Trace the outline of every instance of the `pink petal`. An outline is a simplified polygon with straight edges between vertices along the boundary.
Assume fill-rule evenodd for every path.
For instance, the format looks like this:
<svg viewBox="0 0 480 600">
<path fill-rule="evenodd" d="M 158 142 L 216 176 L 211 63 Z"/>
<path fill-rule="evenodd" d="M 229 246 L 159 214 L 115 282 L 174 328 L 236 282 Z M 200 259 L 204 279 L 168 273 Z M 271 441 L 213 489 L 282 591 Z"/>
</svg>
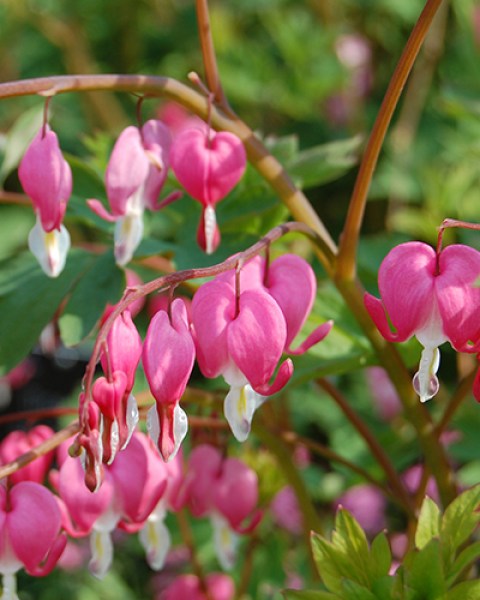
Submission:
<svg viewBox="0 0 480 600">
<path fill-rule="evenodd" d="M 220 474 L 222 465 L 222 457 L 219 451 L 213 446 L 206 444 L 201 444 L 193 449 L 190 455 L 185 483 L 189 507 L 192 513 L 196 517 L 202 517 L 209 513 L 213 507 L 213 494 L 215 494 L 217 480 Z"/>
<path fill-rule="evenodd" d="M 441 253 L 439 259 L 439 273 L 435 281 L 436 294 L 445 332 L 455 349 L 459 351 L 473 351 L 467 343 L 480 341 L 480 288 L 476 283 L 480 275 L 480 252 L 467 246 L 459 245 L 452 245 L 445 248 Z"/>
<path fill-rule="evenodd" d="M 163 403 L 174 404 L 180 399 L 184 392 L 193 367 L 195 356 L 195 349 L 193 340 L 190 333 L 186 307 L 182 299 L 175 299 L 171 306 L 171 322 L 167 312 L 161 310 L 155 314 L 150 323 L 144 343 L 143 356 L 143 362 L 145 373 L 153 395 L 158 402 Z"/>
<path fill-rule="evenodd" d="M 46 126 L 45 135 L 42 135 L 43 131 L 39 131 L 29 146 L 19 166 L 18 175 L 25 193 L 31 198 L 36 210 L 39 214 L 44 231 L 49 232 L 60 227 L 65 211 L 67 202 L 72 192 L 72 176 L 70 167 L 63 157 L 59 145 L 57 135 Z"/>
<path fill-rule="evenodd" d="M 228 346 L 228 327 L 235 317 L 235 293 L 231 286 L 224 282 L 214 280 L 203 284 L 196 292 L 192 302 L 192 322 L 194 330 L 197 355 L 199 366 L 204 376 L 211 378 L 216 377 L 227 367 L 230 360 Z"/>
<path fill-rule="evenodd" d="M 113 215 L 109 213 L 100 201 L 96 199 L 88 199 L 86 202 L 90 209 L 101 218 L 109 222 L 115 222 L 119 219 L 119 215 Z"/>
<path fill-rule="evenodd" d="M 330 320 L 321 325 L 317 328 L 295 349 L 288 347 L 286 348 L 286 352 L 293 355 L 299 355 L 303 354 L 310 348 L 324 339 L 328 334 L 331 330 L 333 326 L 333 321 Z"/>
<path fill-rule="evenodd" d="M 105 178 L 108 197 L 113 215 L 120 216 L 125 215 L 127 200 L 145 183 L 150 167 L 150 163 L 144 149 L 139 129 L 131 126 L 123 130 L 116 142 L 112 151 L 106 172 Z"/>
<path fill-rule="evenodd" d="M 246 167 L 246 154 L 241 140 L 229 132 L 212 133 L 209 140 L 204 132 L 197 129 L 185 130 L 176 137 L 172 145 L 171 154 L 171 166 L 178 180 L 190 195 L 204 205 L 213 205 L 226 196 L 240 180 Z"/>
<path fill-rule="evenodd" d="M 45 425 L 38 425 L 27 432 L 21 431 L 14 431 L 7 435 L 2 441 L 0 445 L 0 459 L 3 464 L 13 461 L 21 455 L 29 451 L 51 437 L 54 433 L 52 429 Z M 45 477 L 51 465 L 54 455 L 53 450 L 45 455 L 41 456 L 16 472 L 9 476 L 10 482 L 15 483 L 27 480 L 34 481 L 40 484 L 43 483 Z"/>
<path fill-rule="evenodd" d="M 286 345 L 288 348 L 305 322 L 312 308 L 317 288 L 315 276 L 312 267 L 302 258 L 292 254 L 287 254 L 279 257 L 269 266 L 266 284 L 267 289 L 279 305 L 284 315 L 287 327 L 287 334 Z"/>
<path fill-rule="evenodd" d="M 282 354 L 286 338 L 286 324 L 282 313 L 276 301 L 268 294 L 259 290 L 248 290 L 240 295 L 238 316 L 230 324 L 228 330 L 228 350 L 236 365 L 245 376 L 257 392 L 257 387 L 265 385 L 272 375 Z"/>
<path fill-rule="evenodd" d="M 133 322 L 130 311 L 126 310 L 120 316 L 116 318 L 108 334 L 107 340 L 108 350 L 108 360 L 104 352 L 101 361 L 102 367 L 105 373 L 120 371 L 124 372 L 127 377 L 127 388 L 130 392 L 133 386 L 136 369 L 140 360 L 142 349 L 142 342 L 137 330 Z"/>
<path fill-rule="evenodd" d="M 16 555 L 24 564 L 27 571 L 34 571 L 46 558 L 48 553 L 54 544 L 60 531 L 61 521 L 60 512 L 53 494 L 44 487 L 36 483 L 27 481 L 19 483 L 10 490 L 10 503 L 11 509 L 7 516 L 7 526 L 12 547 Z"/>
</svg>

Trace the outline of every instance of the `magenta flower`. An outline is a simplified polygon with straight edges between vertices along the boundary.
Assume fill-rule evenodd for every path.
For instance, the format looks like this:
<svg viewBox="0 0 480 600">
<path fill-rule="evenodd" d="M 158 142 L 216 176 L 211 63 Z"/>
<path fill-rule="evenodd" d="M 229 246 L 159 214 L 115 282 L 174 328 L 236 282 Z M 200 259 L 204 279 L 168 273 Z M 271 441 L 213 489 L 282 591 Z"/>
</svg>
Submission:
<svg viewBox="0 0 480 600">
<path fill-rule="evenodd" d="M 65 535 L 60 533 L 61 523 L 61 515 L 54 496 L 44 487 L 36 482 L 24 481 L 15 485 L 8 490 L 0 485 L 0 571 L 3 575 L 3 589 L 2 600 L 17 600 L 15 573 L 23 567 L 30 575 L 37 576 L 47 575 L 54 567 L 64 549 L 67 539 Z"/>
<path fill-rule="evenodd" d="M 258 501 L 258 479 L 256 473 L 239 459 L 233 458 L 224 459 L 217 448 L 204 444 L 196 447 L 190 455 L 185 483 L 185 495 L 191 511 L 197 517 L 209 516 L 213 527 L 215 548 L 218 560 L 224 569 L 231 569 L 235 563 L 238 540 L 238 534 L 250 533 L 258 524 L 262 516 L 261 511 L 256 508 Z"/>
<path fill-rule="evenodd" d="M 195 346 L 190 331 L 185 303 L 180 299 L 175 299 L 170 306 L 170 314 L 163 310 L 156 313 L 150 322 L 144 344 L 143 355 L 143 366 L 152 393 L 157 404 L 149 410 L 147 425 L 153 441 L 158 447 L 163 458 L 167 461 L 175 456 L 188 429 L 187 415 L 179 405 L 179 401 L 184 392 L 194 364 L 195 356 Z"/>
<path fill-rule="evenodd" d="M 92 557 L 90 563 L 90 570 L 99 578 L 103 577 L 111 564 L 113 553 L 111 534 L 117 526 L 129 532 L 135 532 L 144 526 L 148 518 L 164 493 L 167 485 L 166 476 L 159 457 L 143 434 L 135 433 L 125 450 L 118 455 L 112 465 L 104 467 L 104 479 L 102 485 L 94 494 L 85 487 L 83 467 L 80 460 L 65 456 L 56 480 L 59 496 L 59 504 L 62 509 L 63 524 L 68 534 L 74 537 L 90 536 Z"/>
<path fill-rule="evenodd" d="M 143 214 L 145 209 L 157 210 L 179 197 L 176 193 L 157 204 L 158 197 L 166 179 L 169 166 L 169 154 L 171 137 L 167 127 L 158 120 L 148 120 L 141 129 L 133 126 L 127 127 L 119 136 L 112 151 L 105 175 L 107 196 L 111 207 L 111 214 L 106 210 L 100 201 L 93 199 L 87 201 L 91 209 L 102 218 L 111 222 L 116 222 L 114 237 L 114 251 L 117 263 L 123 266 L 130 261 L 143 236 Z"/>
<path fill-rule="evenodd" d="M 228 132 L 213 132 L 207 133 L 197 128 L 192 128 L 183 131 L 174 139 L 171 151 L 171 166 L 178 180 L 188 193 L 203 206 L 201 219 L 197 233 L 197 240 L 201 248 L 209 254 L 215 251 L 220 241 L 220 234 L 216 220 L 215 205 L 229 193 L 242 177 L 246 166 L 246 154 L 241 140 L 233 134 Z"/>
<path fill-rule="evenodd" d="M 366 293 L 365 306 L 383 337 L 390 341 L 403 342 L 415 335 L 424 348 L 422 352 L 419 369 L 413 380 L 414 387 L 423 403 L 437 393 L 439 385 L 436 375 L 440 358 L 438 346 L 448 340 L 455 350 L 462 352 L 477 352 L 480 345 L 480 289 L 475 283 L 480 275 L 480 252 L 464 245 L 450 245 L 437 255 L 431 247 L 421 242 L 409 242 L 396 247 L 384 258 L 379 271 L 379 288 L 382 301 Z M 396 332 L 392 332 L 387 319 L 387 313 Z"/>
<path fill-rule="evenodd" d="M 10 432 L 2 441 L 0 445 L 0 459 L 3 464 L 9 463 L 51 437 L 54 433 L 52 429 L 45 425 L 38 425 L 27 432 L 18 430 Z M 53 451 L 42 455 L 9 476 L 9 481 L 14 484 L 23 481 L 33 481 L 37 483 L 42 484 L 53 460 Z"/>
<path fill-rule="evenodd" d="M 109 463 L 113 461 L 118 450 L 126 447 L 138 421 L 138 408 L 132 392 L 136 369 L 140 360 L 142 349 L 142 343 L 129 311 L 125 311 L 115 319 L 107 337 L 107 351 L 102 354 L 101 363 L 106 376 L 98 378 L 95 382 L 92 391 L 92 396 L 94 401 L 100 409 L 101 415 L 102 447 L 103 461 Z"/>
<path fill-rule="evenodd" d="M 37 217 L 36 224 L 29 234 L 29 248 L 35 256 L 44 272 L 51 277 L 57 277 L 63 270 L 70 245 L 70 237 L 67 230 L 62 224 L 68 200 L 72 192 L 72 176 L 70 167 L 63 157 L 56 134 L 46 124 L 37 134 L 27 149 L 19 166 L 18 175 L 24 191 L 32 200 Z"/>
<path fill-rule="evenodd" d="M 254 412 L 264 400 L 263 396 L 272 395 L 284 387 L 292 375 L 293 367 L 291 360 L 287 359 L 281 366 L 273 382 L 269 383 L 281 357 L 287 337 L 287 327 L 282 311 L 272 296 L 261 289 L 248 289 L 241 291 L 237 299 L 234 287 L 222 280 L 213 280 L 201 286 L 192 300 L 192 321 L 196 342 L 198 363 L 202 372 L 206 377 L 212 378 L 222 375 L 230 387 L 224 405 L 224 411 L 233 433 L 240 442 L 248 437 Z"/>
<path fill-rule="evenodd" d="M 161 596 L 161 600 L 206 600 L 207 596 L 203 591 L 199 580 L 197 576 L 188 574 L 177 577 L 164 591 Z M 227 575 L 220 573 L 211 573 L 206 576 L 205 581 L 209 596 L 213 600 L 232 600 L 235 595 L 235 588 L 233 580 Z"/>
</svg>

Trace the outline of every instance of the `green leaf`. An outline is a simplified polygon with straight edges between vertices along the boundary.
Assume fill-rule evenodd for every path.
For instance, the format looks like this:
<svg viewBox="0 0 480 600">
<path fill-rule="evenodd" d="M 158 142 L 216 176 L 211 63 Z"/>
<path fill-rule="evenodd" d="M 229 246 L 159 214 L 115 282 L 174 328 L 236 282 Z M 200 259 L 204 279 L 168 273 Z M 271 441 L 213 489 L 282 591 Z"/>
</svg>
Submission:
<svg viewBox="0 0 480 600">
<path fill-rule="evenodd" d="M 312 549 L 315 562 L 320 576 L 325 585 L 329 590 L 340 594 L 342 590 L 341 582 L 343 578 L 349 575 L 351 564 L 349 558 L 345 556 L 343 552 L 334 548 L 333 545 L 316 534 L 312 534 Z"/>
<path fill-rule="evenodd" d="M 351 560 L 351 572 L 347 574 L 349 578 L 361 584 L 369 584 L 368 562 L 369 552 L 369 548 L 365 532 L 356 520 L 346 509 L 340 508 L 337 512 L 335 523 L 335 529 L 332 535 L 332 542 L 335 547 L 342 549 Z"/>
<path fill-rule="evenodd" d="M 387 538 L 384 532 L 380 532 L 374 539 L 371 545 L 369 561 L 369 568 L 371 575 L 373 581 L 379 580 L 388 575 L 392 561 L 392 556 L 390 546 Z"/>
<path fill-rule="evenodd" d="M 446 600 L 478 600 L 480 597 L 480 580 L 476 580 L 463 582 L 451 589 L 446 596 Z"/>
<path fill-rule="evenodd" d="M 342 580 L 342 600 L 379 600 L 370 590 L 365 587 L 360 585 L 356 582 L 351 580 Z"/>
<path fill-rule="evenodd" d="M 480 557 L 480 541 L 476 541 L 468 546 L 458 555 L 453 564 L 447 573 L 447 582 L 450 586 L 459 575 L 475 561 Z"/>
<path fill-rule="evenodd" d="M 480 520 L 480 513 L 475 512 L 480 502 L 480 484 L 464 492 L 453 501 L 446 509 L 441 524 L 441 537 L 443 544 L 443 558 L 448 573 L 448 566 L 454 562 L 457 549 L 473 532 Z"/>
<path fill-rule="evenodd" d="M 415 544 L 418 549 L 421 549 L 429 543 L 432 538 L 439 537 L 440 531 L 440 510 L 434 501 L 430 497 L 426 496 L 422 504 L 415 536 Z"/>
<path fill-rule="evenodd" d="M 116 265 L 112 252 L 107 252 L 94 260 L 75 287 L 59 320 L 61 338 L 65 345 L 70 346 L 78 343 L 88 335 L 101 316 L 107 304 L 114 304 L 120 299 L 122 291 L 125 286 L 125 272 Z"/>
<path fill-rule="evenodd" d="M 434 538 L 421 550 L 414 550 L 408 553 L 403 562 L 404 572 L 403 574 L 405 586 L 415 592 L 411 597 L 426 600 L 439 600 L 446 591 L 446 585 L 441 557 L 440 541 Z"/>
<path fill-rule="evenodd" d="M 6 148 L 3 162 L 0 168 L 0 186 L 4 182 L 6 177 L 13 169 L 17 167 L 28 145 L 39 130 L 42 125 L 44 106 L 40 101 L 38 104 L 28 110 L 24 111 L 21 115 L 15 122 L 6 137 L 5 146 Z"/>
<path fill-rule="evenodd" d="M 301 591 L 293 590 L 286 590 L 282 592 L 285 600 L 340 600 L 340 597 L 335 594 L 331 594 L 330 592 L 321 591 L 305 590 Z"/>
<path fill-rule="evenodd" d="M 301 152 L 292 160 L 288 162 L 287 169 L 292 178 L 303 188 L 307 188 L 324 184 L 338 178 L 356 164 L 358 160 L 358 153 L 362 139 L 361 135 L 345 140 L 331 142 L 310 148 Z"/>
<path fill-rule="evenodd" d="M 55 279 L 48 278 L 39 267 L 34 257 L 27 253 L 7 262 L 0 270 L 0 312 L 2 316 L 0 323 L 0 369 L 7 372 L 22 360 L 34 347 L 44 327 L 50 322 L 63 299 L 88 265 L 92 256 L 78 249 L 70 253 L 64 271 Z"/>
</svg>

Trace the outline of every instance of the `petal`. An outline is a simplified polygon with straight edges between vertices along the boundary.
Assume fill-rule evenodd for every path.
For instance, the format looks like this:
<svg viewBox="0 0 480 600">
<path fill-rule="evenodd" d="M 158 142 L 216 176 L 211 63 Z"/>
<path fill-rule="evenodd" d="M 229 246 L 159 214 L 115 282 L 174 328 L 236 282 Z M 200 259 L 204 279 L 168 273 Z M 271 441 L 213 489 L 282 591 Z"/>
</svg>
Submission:
<svg viewBox="0 0 480 600">
<path fill-rule="evenodd" d="M 221 238 L 219 229 L 217 225 L 215 209 L 208 204 L 202 211 L 201 217 L 197 231 L 197 242 L 200 248 L 206 252 L 206 254 L 212 254 L 219 246 Z"/>
<path fill-rule="evenodd" d="M 439 387 L 439 382 L 436 376 L 440 361 L 440 353 L 437 347 L 426 347 L 422 352 L 420 361 L 419 370 L 415 375 L 413 379 L 413 385 L 416 392 L 420 397 L 422 403 L 430 399 L 437 394 Z"/>
<path fill-rule="evenodd" d="M 127 202 L 132 195 L 136 193 L 146 180 L 150 167 L 150 161 L 145 153 L 139 129 L 130 125 L 122 132 L 116 142 L 111 154 L 105 177 L 107 193 L 113 215 L 120 216 L 125 215 L 127 208 Z"/>
<path fill-rule="evenodd" d="M 324 339 L 328 334 L 331 330 L 333 326 L 333 322 L 334 321 L 330 320 L 319 326 L 295 349 L 287 346 L 286 351 L 290 354 L 295 355 L 299 355 L 303 354 L 314 345 L 318 343 Z"/>
<path fill-rule="evenodd" d="M 147 415 L 147 429 L 150 437 L 155 445 L 157 446 L 164 461 L 170 461 L 174 459 L 188 430 L 188 419 L 184 410 L 177 404 L 160 404 L 151 408 Z"/>
<path fill-rule="evenodd" d="M 50 277 L 55 278 L 61 273 L 65 265 L 66 259 L 70 245 L 70 237 L 66 228 L 62 224 L 59 230 L 56 229 L 47 233 L 43 229 L 37 216 L 37 223 L 30 232 L 28 239 L 29 249 L 37 259 L 43 271 Z"/>
<path fill-rule="evenodd" d="M 228 328 L 228 351 L 235 363 L 246 377 L 254 389 L 267 383 L 274 371 L 280 358 L 285 345 L 286 335 L 286 324 L 282 313 L 276 301 L 268 294 L 259 290 L 248 290 L 240 294 L 238 315 L 231 323 Z"/>
<path fill-rule="evenodd" d="M 45 131 L 40 130 L 29 146 L 19 166 L 18 175 L 25 193 L 31 198 L 40 217 L 43 229 L 48 232 L 59 228 L 64 216 L 66 205 L 72 191 L 72 175 L 70 167 L 63 157 L 56 134 L 47 126 Z"/>
<path fill-rule="evenodd" d="M 237 554 L 238 540 L 238 536 L 231 528 L 227 520 L 221 516 L 214 513 L 211 517 L 211 521 L 213 529 L 214 539 L 214 545 L 217 558 L 221 566 L 225 570 L 231 570 L 235 565 Z"/>
<path fill-rule="evenodd" d="M 184 302 L 180 299 L 175 299 L 171 306 L 171 321 L 167 311 L 158 311 L 153 317 L 148 328 L 143 349 L 143 367 L 152 393 L 158 403 L 174 404 L 180 399 L 184 392 L 194 365 L 195 355 L 195 346 L 190 332 L 186 307 Z"/>
<path fill-rule="evenodd" d="M 115 222 L 119 219 L 119 215 L 113 215 L 109 213 L 100 201 L 96 199 L 88 199 L 86 202 L 90 209 L 101 218 L 109 222 Z"/>
<path fill-rule="evenodd" d="M 110 533 L 106 531 L 99 531 L 93 530 L 90 536 L 90 547 L 92 556 L 89 565 L 89 570 L 93 575 L 99 579 L 102 579 L 106 574 L 111 565 L 113 558 L 113 546 Z"/>
<path fill-rule="evenodd" d="M 167 555 L 171 545 L 171 539 L 169 531 L 164 522 L 164 518 L 159 518 L 154 512 L 148 519 L 144 527 L 139 531 L 139 539 L 146 553 L 146 560 L 152 570 L 161 570 L 164 566 Z"/>
<path fill-rule="evenodd" d="M 15 574 L 4 574 L 2 580 L 2 591 L 1 600 L 19 600 L 17 593 L 17 589 L 16 578 Z"/>
<path fill-rule="evenodd" d="M 248 438 L 250 431 L 254 412 L 263 402 L 265 398 L 256 393 L 249 384 L 242 387 L 231 387 L 224 401 L 224 414 L 226 419 L 229 424 L 233 434 L 238 441 L 243 442 Z"/>
<path fill-rule="evenodd" d="M 228 327 L 235 317 L 235 293 L 232 287 L 226 282 L 213 280 L 202 285 L 195 294 L 192 303 L 191 311 L 199 366 L 204 376 L 210 378 L 217 377 L 227 366 L 230 361 L 228 346 Z"/>
<path fill-rule="evenodd" d="M 246 154 L 241 140 L 233 134 L 228 132 L 212 133 L 209 137 L 204 132 L 197 129 L 188 129 L 180 133 L 175 139 L 172 145 L 170 158 L 172 168 L 178 180 L 191 196 L 205 205 L 213 205 L 227 195 L 240 180 L 245 170 L 246 164 Z"/>
<path fill-rule="evenodd" d="M 115 319 L 109 332 L 107 337 L 108 357 L 103 353 L 101 360 L 102 367 L 105 373 L 123 372 L 127 378 L 127 389 L 130 390 L 133 388 L 135 373 L 142 354 L 142 340 L 132 319 L 131 313 L 127 309 Z"/>
<path fill-rule="evenodd" d="M 13 550 L 28 571 L 34 571 L 46 558 L 60 532 L 61 518 L 60 512 L 53 494 L 41 485 L 33 482 L 20 482 L 11 489 L 10 494 L 11 509 L 7 516 L 6 523 Z"/>
<path fill-rule="evenodd" d="M 114 239 L 114 251 L 116 262 L 119 266 L 124 266 L 130 262 L 143 237 L 144 226 L 143 219 L 143 213 L 139 214 L 135 213 L 127 213 L 116 220 Z"/>
<path fill-rule="evenodd" d="M 442 251 L 439 258 L 439 274 L 435 280 L 436 294 L 445 332 L 455 349 L 459 351 L 476 351 L 468 346 L 468 342 L 476 342 L 480 340 L 480 288 L 476 283 L 480 275 L 480 252 L 472 248 L 461 245 L 450 245 Z"/>
</svg>

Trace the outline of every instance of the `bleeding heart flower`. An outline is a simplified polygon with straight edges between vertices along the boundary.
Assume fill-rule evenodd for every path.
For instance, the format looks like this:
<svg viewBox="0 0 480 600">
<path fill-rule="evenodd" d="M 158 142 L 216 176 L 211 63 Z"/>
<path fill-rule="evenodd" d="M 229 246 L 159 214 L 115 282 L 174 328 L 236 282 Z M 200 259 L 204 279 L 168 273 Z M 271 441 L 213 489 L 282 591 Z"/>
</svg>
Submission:
<svg viewBox="0 0 480 600">
<path fill-rule="evenodd" d="M 195 336 L 198 362 L 202 373 L 207 377 L 212 378 L 222 375 L 231 388 L 225 400 L 224 411 L 233 433 L 240 442 L 248 438 L 254 411 L 264 400 L 263 396 L 272 395 L 284 387 L 292 375 L 293 365 L 289 358 L 282 364 L 272 384 L 268 383 L 281 357 L 285 345 L 287 330 L 285 319 L 280 308 L 271 295 L 261 289 L 248 289 L 240 292 L 238 298 L 234 288 L 225 281 L 213 280 L 201 286 L 192 300 L 192 320 Z"/>
<path fill-rule="evenodd" d="M 197 576 L 188 574 L 177 577 L 163 592 L 162 597 L 165 600 L 206 600 L 207 596 L 202 590 L 201 583 Z M 220 573 L 212 573 L 205 576 L 205 581 L 208 592 L 208 597 L 212 600 L 232 600 L 235 595 L 235 588 L 233 580 L 227 575 Z"/>
<path fill-rule="evenodd" d="M 206 133 L 195 127 L 181 132 L 173 141 L 171 152 L 171 166 L 179 182 L 193 198 L 200 202 L 203 206 L 201 219 L 197 234 L 197 239 L 201 248 L 211 255 L 216 249 L 220 241 L 220 234 L 216 220 L 215 205 L 228 194 L 239 181 L 244 173 L 246 165 L 246 154 L 241 140 L 233 134 L 228 132 L 214 132 Z"/>
<path fill-rule="evenodd" d="M 194 364 L 195 356 L 195 346 L 190 331 L 186 306 L 182 299 L 178 298 L 172 302 L 169 313 L 163 310 L 158 311 L 151 320 L 144 343 L 143 356 L 143 366 L 152 393 L 157 404 L 149 410 L 147 425 L 153 441 L 158 445 L 161 455 L 166 461 L 175 456 L 188 429 L 186 413 L 179 407 L 179 401 L 184 392 Z"/>
<path fill-rule="evenodd" d="M 114 238 L 114 249 L 116 260 L 119 265 L 125 265 L 130 261 L 143 236 L 143 215 L 145 208 L 152 210 L 159 210 L 179 197 L 177 191 L 158 204 L 158 197 L 166 179 L 169 166 L 169 154 L 171 137 L 167 127 L 158 120 L 148 120 L 141 129 L 133 126 L 128 127 L 121 133 L 114 146 L 105 175 L 107 195 L 111 209 L 111 214 L 106 210 L 100 201 L 93 199 L 86 201 L 91 209 L 103 219 L 116 223 Z"/>
<path fill-rule="evenodd" d="M 72 175 L 70 167 L 63 157 L 56 134 L 46 124 L 37 134 L 27 149 L 19 166 L 18 175 L 24 191 L 32 200 L 37 217 L 36 224 L 29 234 L 29 248 L 38 260 L 41 267 L 48 276 L 57 277 L 64 268 L 66 258 L 70 245 L 70 237 L 67 230 L 62 224 L 68 200 L 72 192 Z"/>
<path fill-rule="evenodd" d="M 28 452 L 52 436 L 54 432 L 51 428 L 45 425 L 38 425 L 27 432 L 18 430 L 10 432 L 2 441 L 0 445 L 0 458 L 3 464 L 8 463 L 16 459 L 21 455 Z M 27 465 L 23 467 L 9 476 L 10 483 L 18 483 L 21 481 L 33 481 L 37 483 L 42 484 L 53 460 L 53 451 L 38 457 Z"/>
<path fill-rule="evenodd" d="M 15 574 L 22 566 L 32 576 L 43 576 L 48 574 L 56 564 L 65 547 L 67 539 L 65 535 L 60 533 L 61 523 L 61 515 L 55 498 L 49 490 L 41 485 L 31 481 L 23 481 L 8 489 L 0 485 L 0 571 L 3 575 L 3 590 L 2 599 L 7 600 L 17 600 Z"/>
<path fill-rule="evenodd" d="M 455 350 L 462 352 L 477 352 L 480 348 L 480 288 L 476 285 L 480 272 L 480 252 L 464 245 L 450 245 L 438 254 L 429 246 L 421 242 L 409 242 L 393 248 L 382 262 L 379 272 L 379 288 L 382 300 L 377 299 L 369 294 L 365 294 L 365 306 L 383 337 L 390 341 L 403 342 L 415 335 L 424 348 L 422 352 L 419 369 L 412 382 L 423 403 L 438 392 L 439 384 L 436 374 L 440 358 L 438 346 L 448 340 Z M 396 331 L 392 332 L 388 323 L 386 313 Z"/>
</svg>

